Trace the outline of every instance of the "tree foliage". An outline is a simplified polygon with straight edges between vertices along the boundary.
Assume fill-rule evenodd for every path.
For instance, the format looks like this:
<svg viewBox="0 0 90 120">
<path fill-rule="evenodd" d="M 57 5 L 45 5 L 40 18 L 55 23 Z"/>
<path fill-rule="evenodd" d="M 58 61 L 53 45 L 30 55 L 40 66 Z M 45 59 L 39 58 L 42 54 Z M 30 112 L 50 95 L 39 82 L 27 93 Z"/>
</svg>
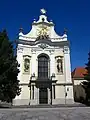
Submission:
<svg viewBox="0 0 90 120">
<path fill-rule="evenodd" d="M 7 34 L 6 30 L 5 30 L 1 32 L 0 33 L 0 100 L 4 101 L 11 102 L 14 97 L 15 99 L 15 96 L 20 94 L 21 89 L 19 87 L 19 80 L 17 80 L 17 76 L 19 72 L 18 67 L 18 63 L 16 59 L 16 54 L 15 56 L 14 51 L 12 43 L 10 42 L 8 37 Z"/>
<path fill-rule="evenodd" d="M 88 64 L 87 62 L 85 69 L 88 71 L 86 72 L 88 73 L 84 74 L 84 79 L 87 80 L 82 83 L 86 93 L 86 100 L 87 102 L 90 98 L 90 51 L 88 54 Z"/>
</svg>

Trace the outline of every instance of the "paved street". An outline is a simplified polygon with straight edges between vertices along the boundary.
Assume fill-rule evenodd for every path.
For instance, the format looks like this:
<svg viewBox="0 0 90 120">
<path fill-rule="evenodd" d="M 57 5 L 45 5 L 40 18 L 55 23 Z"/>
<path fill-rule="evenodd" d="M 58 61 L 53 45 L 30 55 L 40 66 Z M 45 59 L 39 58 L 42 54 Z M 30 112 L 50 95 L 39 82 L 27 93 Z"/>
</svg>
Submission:
<svg viewBox="0 0 90 120">
<path fill-rule="evenodd" d="M 60 108 L 22 108 L 18 109 L 20 108 L 4 109 L 0 109 L 0 120 L 90 120 L 90 108 L 85 107 L 85 108 L 83 107 L 79 108 L 81 107 L 77 108 L 76 107 L 70 108 L 72 107 L 68 108 L 63 108 L 64 107 Z"/>
</svg>

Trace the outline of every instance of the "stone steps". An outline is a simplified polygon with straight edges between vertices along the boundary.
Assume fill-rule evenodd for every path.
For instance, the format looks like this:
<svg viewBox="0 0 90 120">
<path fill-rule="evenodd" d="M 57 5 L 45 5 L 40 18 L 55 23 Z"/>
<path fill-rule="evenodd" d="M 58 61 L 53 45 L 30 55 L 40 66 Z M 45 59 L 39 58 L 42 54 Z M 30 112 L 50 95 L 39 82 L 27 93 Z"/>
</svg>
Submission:
<svg viewBox="0 0 90 120">
<path fill-rule="evenodd" d="M 86 107 L 86 105 L 80 103 L 77 103 L 73 104 L 65 104 L 51 105 L 46 104 L 36 105 L 26 105 L 14 106 L 10 106 L 13 108 L 54 108 L 67 107 Z"/>
</svg>

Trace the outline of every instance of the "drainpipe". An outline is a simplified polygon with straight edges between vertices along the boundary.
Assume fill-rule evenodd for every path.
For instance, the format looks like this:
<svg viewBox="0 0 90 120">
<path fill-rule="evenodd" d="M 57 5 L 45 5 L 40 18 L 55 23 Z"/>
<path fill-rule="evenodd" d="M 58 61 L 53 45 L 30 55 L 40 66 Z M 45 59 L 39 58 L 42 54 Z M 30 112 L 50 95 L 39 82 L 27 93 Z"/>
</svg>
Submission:
<svg viewBox="0 0 90 120">
<path fill-rule="evenodd" d="M 51 77 L 51 106 L 52 104 L 52 75 Z"/>
<path fill-rule="evenodd" d="M 51 80 L 51 106 L 52 104 L 52 78 L 55 78 L 55 73 L 52 73 Z"/>
</svg>

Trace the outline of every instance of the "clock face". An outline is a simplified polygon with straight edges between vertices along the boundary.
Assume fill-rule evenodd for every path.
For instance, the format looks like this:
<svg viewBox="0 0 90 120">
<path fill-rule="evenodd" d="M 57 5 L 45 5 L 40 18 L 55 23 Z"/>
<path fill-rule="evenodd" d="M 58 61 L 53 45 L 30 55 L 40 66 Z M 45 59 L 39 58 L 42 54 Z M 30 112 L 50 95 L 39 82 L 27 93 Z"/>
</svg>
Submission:
<svg viewBox="0 0 90 120">
<path fill-rule="evenodd" d="M 38 27 L 37 32 L 38 36 L 41 36 L 48 35 L 49 27 L 45 26 L 46 25 L 42 25 Z"/>
</svg>

